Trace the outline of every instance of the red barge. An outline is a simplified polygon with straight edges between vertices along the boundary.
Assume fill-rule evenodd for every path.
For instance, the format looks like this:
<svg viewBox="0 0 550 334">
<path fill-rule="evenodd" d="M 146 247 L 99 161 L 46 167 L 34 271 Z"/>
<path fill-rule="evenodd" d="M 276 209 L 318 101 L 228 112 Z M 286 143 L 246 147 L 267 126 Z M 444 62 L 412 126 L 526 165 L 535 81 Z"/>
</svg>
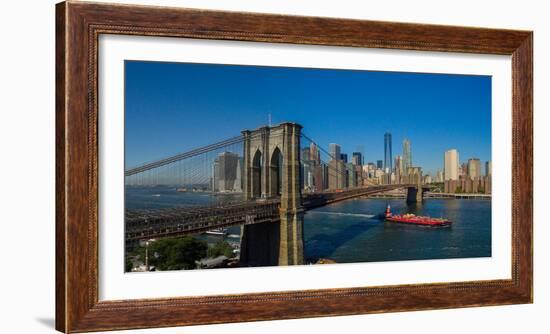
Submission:
<svg viewBox="0 0 550 334">
<path fill-rule="evenodd" d="M 413 214 L 408 214 L 392 215 L 390 206 L 388 205 L 385 212 L 384 216 L 386 221 L 396 223 L 411 224 L 416 225 L 431 226 L 438 227 L 449 226 L 453 223 L 451 221 L 441 218 L 433 218 L 425 216 L 417 216 Z"/>
</svg>

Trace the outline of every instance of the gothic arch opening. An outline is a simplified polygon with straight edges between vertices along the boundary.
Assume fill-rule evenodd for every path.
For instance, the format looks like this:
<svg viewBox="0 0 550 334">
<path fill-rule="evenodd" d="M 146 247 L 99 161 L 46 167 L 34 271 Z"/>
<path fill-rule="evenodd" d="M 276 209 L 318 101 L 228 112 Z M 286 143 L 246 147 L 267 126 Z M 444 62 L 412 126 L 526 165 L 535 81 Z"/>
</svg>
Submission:
<svg viewBox="0 0 550 334">
<path fill-rule="evenodd" d="M 283 156 L 278 146 L 273 152 L 272 156 L 271 156 L 269 165 L 270 169 L 270 175 L 269 184 L 270 188 L 269 195 L 272 197 L 281 195 L 282 189 Z"/>
<path fill-rule="evenodd" d="M 262 159 L 263 161 L 261 151 L 257 150 L 252 161 L 252 177 L 251 181 L 252 187 L 252 198 L 261 198 L 262 192 L 262 170 L 263 166 Z"/>
</svg>

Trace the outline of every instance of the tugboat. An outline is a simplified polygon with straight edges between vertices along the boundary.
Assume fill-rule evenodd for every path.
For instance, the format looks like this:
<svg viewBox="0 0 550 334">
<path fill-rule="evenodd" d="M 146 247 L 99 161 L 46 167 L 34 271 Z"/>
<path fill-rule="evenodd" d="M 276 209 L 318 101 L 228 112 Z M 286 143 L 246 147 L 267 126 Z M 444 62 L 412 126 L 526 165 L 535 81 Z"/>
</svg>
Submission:
<svg viewBox="0 0 550 334">
<path fill-rule="evenodd" d="M 449 226 L 453 223 L 447 219 L 439 218 L 433 218 L 425 216 L 417 216 L 413 214 L 408 214 L 392 215 L 390 205 L 388 205 L 385 212 L 384 217 L 385 215 L 385 220 L 390 222 L 417 225 L 439 227 L 443 227 Z"/>
</svg>

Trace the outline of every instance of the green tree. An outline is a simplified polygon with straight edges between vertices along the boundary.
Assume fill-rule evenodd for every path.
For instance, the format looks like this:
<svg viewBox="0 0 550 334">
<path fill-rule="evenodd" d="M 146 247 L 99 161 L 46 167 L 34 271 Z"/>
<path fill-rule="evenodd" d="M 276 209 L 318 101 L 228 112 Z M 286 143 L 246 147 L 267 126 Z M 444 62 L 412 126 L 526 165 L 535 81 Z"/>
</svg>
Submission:
<svg viewBox="0 0 550 334">
<path fill-rule="evenodd" d="M 220 241 L 208 249 L 207 254 L 208 257 L 213 258 L 223 255 L 229 258 L 233 257 L 233 249 L 230 244 L 225 241 Z"/>
<path fill-rule="evenodd" d="M 206 256 L 208 247 L 206 242 L 190 236 L 186 236 L 182 238 L 170 238 L 158 240 L 149 244 L 149 265 L 154 266 L 160 270 L 171 270 L 192 269 L 196 269 L 196 262 Z M 142 260 L 144 260 L 144 255 L 142 255 Z"/>
<path fill-rule="evenodd" d="M 126 256 L 125 259 L 125 272 L 130 272 L 132 270 L 133 266 L 133 264 L 131 256 Z"/>
</svg>

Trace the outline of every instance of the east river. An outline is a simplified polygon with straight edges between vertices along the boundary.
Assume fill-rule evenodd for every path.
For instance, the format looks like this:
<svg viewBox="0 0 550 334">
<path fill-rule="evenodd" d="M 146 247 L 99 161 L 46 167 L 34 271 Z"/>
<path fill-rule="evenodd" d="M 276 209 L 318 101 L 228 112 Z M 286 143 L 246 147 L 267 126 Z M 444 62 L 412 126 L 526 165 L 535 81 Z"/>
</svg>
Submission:
<svg viewBox="0 0 550 334">
<path fill-rule="evenodd" d="M 383 261 L 481 257 L 491 257 L 491 201 L 486 199 L 425 199 L 422 204 L 407 205 L 404 199 L 358 198 L 337 203 L 306 212 L 304 219 L 304 256 L 306 263 L 315 262 L 321 258 L 331 259 L 339 263 Z M 174 188 L 160 187 L 126 188 L 126 207 L 131 209 L 142 208 L 164 208 L 191 205 L 204 205 L 221 201 L 231 201 L 236 198 L 230 195 L 212 196 L 208 193 L 176 192 Z M 453 222 L 452 227 L 442 228 L 418 226 L 385 222 L 376 217 L 385 210 L 387 203 L 391 206 L 393 213 L 409 213 L 449 219 Z M 240 227 L 229 228 L 228 233 L 229 238 L 238 238 Z"/>
</svg>

